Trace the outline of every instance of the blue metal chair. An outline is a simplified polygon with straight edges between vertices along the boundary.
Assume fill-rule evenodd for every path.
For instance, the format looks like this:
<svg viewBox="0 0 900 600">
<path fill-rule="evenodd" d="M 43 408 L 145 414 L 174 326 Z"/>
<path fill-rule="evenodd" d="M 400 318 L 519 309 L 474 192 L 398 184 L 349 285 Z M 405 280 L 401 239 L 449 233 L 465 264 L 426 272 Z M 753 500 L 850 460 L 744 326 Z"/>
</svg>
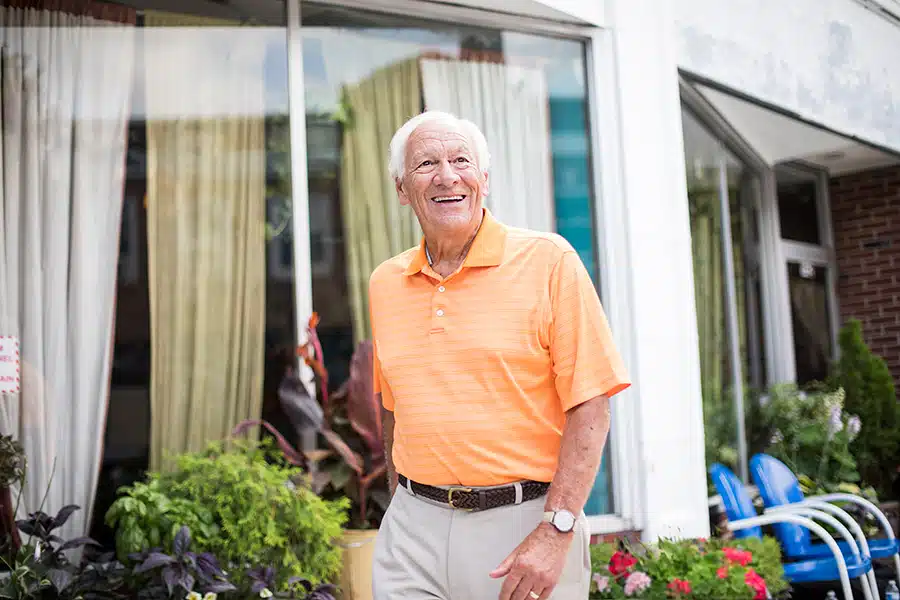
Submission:
<svg viewBox="0 0 900 600">
<path fill-rule="evenodd" d="M 854 598 L 850 582 L 851 578 L 860 579 L 865 599 L 872 600 L 867 574 L 872 570 L 871 560 L 861 554 L 858 547 L 847 529 L 833 516 L 819 512 L 809 507 L 798 507 L 796 512 L 783 511 L 770 513 L 758 516 L 752 501 L 743 484 L 732 471 L 723 465 L 716 463 L 710 469 L 712 481 L 723 502 L 729 528 L 737 538 L 762 537 L 762 526 L 771 525 L 775 526 L 786 525 L 801 527 L 819 537 L 830 551 L 830 556 L 812 558 L 784 563 L 784 577 L 790 583 L 801 583 L 840 581 L 845 600 L 850 600 Z M 832 536 L 813 519 L 828 523 L 848 541 L 849 555 L 845 556 Z"/>
<path fill-rule="evenodd" d="M 766 511 L 770 512 L 803 506 L 829 513 L 840 519 L 855 532 L 864 553 L 874 559 L 893 557 L 897 574 L 900 579 L 900 545 L 887 518 L 874 504 L 863 498 L 850 494 L 831 494 L 806 498 L 794 473 L 781 461 L 767 454 L 756 454 L 750 461 L 751 475 L 760 492 Z M 813 543 L 806 531 L 791 525 L 776 526 L 777 535 L 788 556 L 799 558 L 813 558 L 829 555 L 829 549 L 822 544 Z M 874 516 L 884 530 L 887 537 L 876 539 L 866 539 L 860 527 L 852 517 L 833 502 L 845 502 L 855 504 Z M 845 542 L 837 542 L 846 557 L 851 550 Z"/>
</svg>

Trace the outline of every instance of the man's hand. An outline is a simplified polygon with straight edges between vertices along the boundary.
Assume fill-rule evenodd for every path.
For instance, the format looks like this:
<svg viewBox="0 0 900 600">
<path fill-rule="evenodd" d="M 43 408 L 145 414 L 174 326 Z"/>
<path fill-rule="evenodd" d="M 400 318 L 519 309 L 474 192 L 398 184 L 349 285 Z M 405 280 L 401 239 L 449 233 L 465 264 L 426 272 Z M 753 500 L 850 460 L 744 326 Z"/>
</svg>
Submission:
<svg viewBox="0 0 900 600">
<path fill-rule="evenodd" d="M 489 575 L 496 579 L 506 577 L 499 596 L 499 600 L 547 600 L 560 579 L 573 538 L 573 533 L 561 533 L 548 523 L 542 523 Z M 539 596 L 529 595 L 532 591 Z"/>
</svg>

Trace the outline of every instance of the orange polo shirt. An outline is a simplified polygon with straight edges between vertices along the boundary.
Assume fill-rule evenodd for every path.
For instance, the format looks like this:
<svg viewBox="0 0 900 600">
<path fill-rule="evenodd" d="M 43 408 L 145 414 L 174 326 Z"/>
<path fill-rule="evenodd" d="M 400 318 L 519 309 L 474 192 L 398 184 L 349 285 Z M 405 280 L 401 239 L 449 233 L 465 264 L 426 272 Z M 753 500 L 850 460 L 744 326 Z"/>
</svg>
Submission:
<svg viewBox="0 0 900 600">
<path fill-rule="evenodd" d="M 370 277 L 370 305 L 374 344 L 374 385 L 387 410 L 393 411 L 395 419 L 393 458 L 397 472 L 423 484 L 477 486 L 498 485 L 520 480 L 551 481 L 556 471 L 566 411 L 599 395 L 613 396 L 630 384 L 592 280 L 571 245 L 560 236 L 506 227 L 485 210 L 483 223 L 461 268 L 444 279 L 429 267 L 423 243 L 381 264 Z"/>
</svg>

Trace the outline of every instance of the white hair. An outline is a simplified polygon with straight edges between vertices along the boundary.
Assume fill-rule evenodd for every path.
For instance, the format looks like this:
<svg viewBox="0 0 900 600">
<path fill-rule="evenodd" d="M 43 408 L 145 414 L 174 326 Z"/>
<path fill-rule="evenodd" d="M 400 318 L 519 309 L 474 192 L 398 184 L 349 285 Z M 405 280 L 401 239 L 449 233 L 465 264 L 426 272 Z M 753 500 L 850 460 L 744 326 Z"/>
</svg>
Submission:
<svg viewBox="0 0 900 600">
<path fill-rule="evenodd" d="M 395 182 L 401 179 L 405 170 L 406 147 L 410 136 L 420 125 L 438 122 L 450 123 L 458 126 L 474 146 L 475 161 L 479 169 L 485 173 L 489 171 L 490 163 L 490 155 L 486 138 L 476 124 L 468 120 L 459 118 L 450 113 L 438 111 L 426 111 L 411 118 L 399 128 L 392 138 L 389 148 L 389 162 L 388 167 L 390 175 Z"/>
</svg>

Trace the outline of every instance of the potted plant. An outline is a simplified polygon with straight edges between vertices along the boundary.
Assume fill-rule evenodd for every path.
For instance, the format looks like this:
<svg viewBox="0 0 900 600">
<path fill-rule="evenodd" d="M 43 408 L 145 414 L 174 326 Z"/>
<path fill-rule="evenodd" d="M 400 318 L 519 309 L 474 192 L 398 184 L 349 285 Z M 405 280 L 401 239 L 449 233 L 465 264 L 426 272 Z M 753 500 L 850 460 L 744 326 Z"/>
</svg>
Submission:
<svg viewBox="0 0 900 600">
<path fill-rule="evenodd" d="M 350 518 L 343 537 L 344 566 L 339 587 L 346 600 L 368 600 L 372 599 L 371 582 L 375 538 L 390 500 L 383 435 L 381 406 L 373 390 L 373 349 L 371 340 L 359 342 L 351 360 L 349 378 L 330 396 L 328 392 L 328 377 L 316 329 L 318 318 L 314 314 L 308 325 L 308 342 L 298 352 L 315 373 L 323 411 L 323 419 L 318 431 L 328 444 L 329 451 L 318 456 L 316 468 L 319 472 L 319 493 L 326 498 L 345 496 L 351 500 Z"/>
<path fill-rule="evenodd" d="M 0 539 L 8 539 L 7 553 L 13 557 L 21 545 L 21 541 L 15 519 L 16 506 L 12 497 L 12 488 L 16 485 L 21 486 L 24 481 L 26 465 L 26 459 L 24 451 L 20 443 L 11 436 L 3 435 L 0 439 Z"/>
</svg>

